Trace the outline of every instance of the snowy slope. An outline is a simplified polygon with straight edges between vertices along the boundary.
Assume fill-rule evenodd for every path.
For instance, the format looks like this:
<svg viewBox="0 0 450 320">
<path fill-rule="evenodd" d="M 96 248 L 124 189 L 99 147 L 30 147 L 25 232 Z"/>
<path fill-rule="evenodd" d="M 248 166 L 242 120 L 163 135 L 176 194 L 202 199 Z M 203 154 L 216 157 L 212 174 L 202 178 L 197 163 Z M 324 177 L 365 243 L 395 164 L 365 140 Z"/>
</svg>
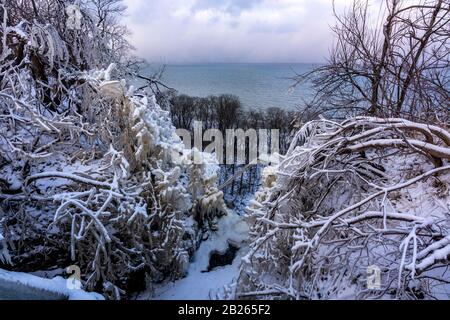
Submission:
<svg viewBox="0 0 450 320">
<path fill-rule="evenodd" d="M 218 225 L 218 231 L 211 233 L 208 239 L 202 242 L 199 248 L 193 258 L 188 271 L 188 275 L 184 278 L 174 282 L 166 283 L 156 288 L 154 293 L 147 292 L 140 295 L 138 299 L 181 300 L 205 300 L 213 298 L 215 294 L 220 294 L 224 286 L 231 284 L 235 280 L 238 275 L 241 259 L 247 250 L 246 241 L 248 237 L 248 227 L 242 216 L 238 215 L 233 212 L 229 212 L 228 215 L 220 219 Z M 225 251 L 228 247 L 228 241 L 241 247 L 231 265 L 215 268 L 209 272 L 201 272 L 207 269 L 209 261 L 209 256 L 212 251 Z"/>
</svg>

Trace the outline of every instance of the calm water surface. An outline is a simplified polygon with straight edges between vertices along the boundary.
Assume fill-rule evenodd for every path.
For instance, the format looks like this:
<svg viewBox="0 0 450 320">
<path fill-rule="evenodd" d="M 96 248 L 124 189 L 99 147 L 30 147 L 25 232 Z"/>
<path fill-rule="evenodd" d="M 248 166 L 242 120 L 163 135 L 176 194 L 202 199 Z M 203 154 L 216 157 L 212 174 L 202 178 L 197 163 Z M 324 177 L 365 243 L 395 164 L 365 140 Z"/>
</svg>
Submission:
<svg viewBox="0 0 450 320">
<path fill-rule="evenodd" d="M 167 65 L 162 79 L 167 85 L 176 89 L 181 93 L 193 96 L 205 97 L 209 95 L 232 94 L 238 96 L 245 107 L 261 109 L 272 107 L 278 107 L 290 110 L 298 108 L 303 100 L 311 94 L 309 88 L 304 86 L 290 89 L 293 83 L 292 77 L 299 73 L 305 72 L 318 65 L 293 63 L 291 64 L 203 64 Z"/>
</svg>

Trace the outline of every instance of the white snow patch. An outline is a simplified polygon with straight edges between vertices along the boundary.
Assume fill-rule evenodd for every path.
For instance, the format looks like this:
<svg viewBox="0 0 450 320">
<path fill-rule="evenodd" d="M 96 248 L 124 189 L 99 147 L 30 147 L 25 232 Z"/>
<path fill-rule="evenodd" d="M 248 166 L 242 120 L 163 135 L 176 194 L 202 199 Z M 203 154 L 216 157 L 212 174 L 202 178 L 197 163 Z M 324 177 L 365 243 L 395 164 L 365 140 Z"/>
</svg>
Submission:
<svg viewBox="0 0 450 320">
<path fill-rule="evenodd" d="M 39 300 L 104 300 L 103 296 L 97 293 L 89 293 L 85 291 L 76 289 L 69 289 L 67 286 L 67 280 L 61 277 L 56 277 L 52 279 L 47 279 L 35 276 L 30 274 L 17 272 L 12 272 L 0 269 L 0 300 L 4 299 Z"/>
<path fill-rule="evenodd" d="M 247 250 L 246 241 L 248 237 L 249 228 L 243 217 L 238 215 L 234 212 L 227 212 L 229 213 L 218 221 L 218 231 L 211 233 L 208 239 L 202 242 L 199 248 L 194 255 L 188 271 L 188 275 L 184 278 L 174 282 L 166 283 L 157 288 L 153 294 L 147 292 L 140 295 L 138 299 L 178 300 L 208 300 L 212 298 L 214 294 L 219 292 L 227 285 L 231 284 L 238 274 L 241 260 Z M 212 251 L 225 251 L 228 247 L 229 241 L 240 247 L 231 265 L 216 268 L 209 272 L 201 272 L 207 269 L 209 262 L 209 256 Z"/>
</svg>

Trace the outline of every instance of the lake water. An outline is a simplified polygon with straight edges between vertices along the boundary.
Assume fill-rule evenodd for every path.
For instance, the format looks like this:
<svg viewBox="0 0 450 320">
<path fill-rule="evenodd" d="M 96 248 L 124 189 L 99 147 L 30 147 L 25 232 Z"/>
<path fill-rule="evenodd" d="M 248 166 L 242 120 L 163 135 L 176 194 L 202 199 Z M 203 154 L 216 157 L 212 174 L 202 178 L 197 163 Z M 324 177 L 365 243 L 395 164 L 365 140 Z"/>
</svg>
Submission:
<svg viewBox="0 0 450 320">
<path fill-rule="evenodd" d="M 294 82 L 291 78 L 298 74 L 310 70 L 316 65 L 291 63 L 293 64 L 203 64 L 167 65 L 162 79 L 164 83 L 182 93 L 193 96 L 205 97 L 209 95 L 232 94 L 239 97 L 244 107 L 260 109 L 275 107 L 291 110 L 298 108 L 302 103 L 302 99 L 307 98 L 311 91 L 305 86 L 290 89 Z"/>
</svg>

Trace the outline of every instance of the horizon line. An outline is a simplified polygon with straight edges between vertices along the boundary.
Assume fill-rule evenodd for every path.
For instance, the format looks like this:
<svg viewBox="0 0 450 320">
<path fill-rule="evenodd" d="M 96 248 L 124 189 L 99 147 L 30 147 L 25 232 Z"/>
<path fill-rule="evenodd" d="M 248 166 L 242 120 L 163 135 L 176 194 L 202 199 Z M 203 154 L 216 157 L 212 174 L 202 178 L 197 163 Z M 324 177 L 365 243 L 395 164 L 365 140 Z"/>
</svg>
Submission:
<svg viewBox="0 0 450 320">
<path fill-rule="evenodd" d="M 297 62 L 294 61 L 290 62 L 147 62 L 148 64 L 167 65 L 206 65 L 211 64 L 209 65 L 218 64 L 270 64 L 324 64 L 327 62 Z"/>
</svg>

